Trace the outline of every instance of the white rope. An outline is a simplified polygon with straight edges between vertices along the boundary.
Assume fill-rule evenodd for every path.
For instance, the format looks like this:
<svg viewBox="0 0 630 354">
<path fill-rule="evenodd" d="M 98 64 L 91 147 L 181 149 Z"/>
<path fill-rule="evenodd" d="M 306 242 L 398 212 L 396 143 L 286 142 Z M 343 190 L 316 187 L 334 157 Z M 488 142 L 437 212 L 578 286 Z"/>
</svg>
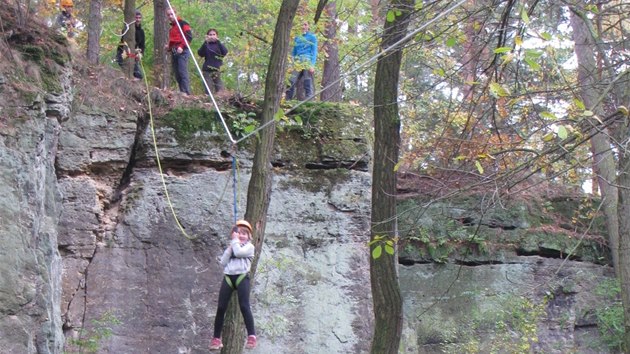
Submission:
<svg viewBox="0 0 630 354">
<path fill-rule="evenodd" d="M 165 0 L 168 6 L 170 11 L 174 14 L 175 18 L 175 22 L 185 43 L 188 50 L 198 71 L 206 89 L 209 94 L 215 108 L 217 112 L 229 139 L 233 144 L 237 143 L 232 136 L 216 101 L 203 75 L 199 65 L 187 40 L 179 22 L 177 19 L 177 15 L 169 0 Z"/>
<path fill-rule="evenodd" d="M 317 91 L 311 96 L 300 102 L 283 113 L 285 116 L 318 94 L 332 86 L 348 76 L 356 72 L 363 67 L 373 63 L 375 61 L 381 56 L 393 50 L 402 43 L 414 36 L 431 24 L 445 16 L 463 4 L 467 0 L 460 0 L 460 1 L 448 9 L 424 24 L 387 48 L 367 60 L 352 70 L 343 75 L 338 79 L 332 82 L 327 86 Z M 235 143 L 238 143 L 244 140 L 261 130 L 275 121 L 275 119 L 269 121 L 257 128 L 253 131 L 237 140 Z"/>
<path fill-rule="evenodd" d="M 367 60 L 328 85 L 315 92 L 305 100 L 298 103 L 283 113 L 285 116 L 299 107 L 303 104 L 323 91 L 331 87 L 355 72 L 364 67 L 371 64 L 383 55 L 392 51 L 397 47 L 419 33 L 427 27 L 450 13 L 463 4 L 467 0 L 460 0 L 459 2 L 442 12 L 434 18 L 425 23 L 396 42 Z M 184 40 L 189 51 L 206 89 L 209 94 L 216 109 L 229 139 L 233 144 L 237 144 L 255 134 L 276 121 L 273 119 L 255 129 L 251 132 L 243 136 L 237 140 L 233 138 L 216 102 L 212 94 L 209 89 L 208 85 L 194 56 L 187 40 Z M 177 18 L 177 16 L 169 0 L 166 0 L 167 5 L 176 18 L 176 23 L 181 35 L 185 39 L 185 36 Z"/>
</svg>

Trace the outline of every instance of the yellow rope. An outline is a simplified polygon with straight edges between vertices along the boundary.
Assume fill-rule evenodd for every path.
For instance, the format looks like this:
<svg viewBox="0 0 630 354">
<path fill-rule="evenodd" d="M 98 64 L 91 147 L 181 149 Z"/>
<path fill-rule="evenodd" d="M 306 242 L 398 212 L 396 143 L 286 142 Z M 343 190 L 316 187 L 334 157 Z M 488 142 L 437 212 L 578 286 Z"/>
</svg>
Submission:
<svg viewBox="0 0 630 354">
<path fill-rule="evenodd" d="M 142 63 L 142 57 L 140 57 L 139 61 L 143 76 L 145 85 L 147 92 L 147 98 L 150 120 L 150 127 L 156 156 L 156 160 L 158 168 L 162 183 L 164 189 L 167 202 L 178 227 L 185 238 L 192 240 L 197 237 L 192 237 L 187 234 L 180 222 L 177 216 L 170 198 L 166 184 L 159 156 L 157 145 L 157 141 L 154 128 L 154 124 L 152 111 L 151 100 L 147 76 Z"/>
</svg>

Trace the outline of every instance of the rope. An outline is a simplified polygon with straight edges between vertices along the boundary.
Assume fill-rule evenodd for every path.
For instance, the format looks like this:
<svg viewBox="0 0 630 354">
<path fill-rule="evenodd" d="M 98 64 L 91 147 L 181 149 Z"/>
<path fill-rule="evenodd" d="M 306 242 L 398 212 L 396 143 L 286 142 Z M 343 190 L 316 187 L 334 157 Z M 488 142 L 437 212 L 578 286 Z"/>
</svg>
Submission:
<svg viewBox="0 0 630 354">
<path fill-rule="evenodd" d="M 112 31 L 110 31 L 113 35 L 117 36 L 122 37 L 128 32 L 131 25 L 136 23 L 137 22 L 135 19 L 133 22 L 127 23 L 123 21 L 125 27 L 121 34 L 118 34 Z"/>
<path fill-rule="evenodd" d="M 467 0 L 460 0 L 459 2 L 413 31 L 409 33 L 398 41 L 382 51 L 378 53 L 347 73 L 320 90 L 314 92 L 312 96 L 307 98 L 307 100 L 300 102 L 283 113 L 286 115 L 299 107 L 311 98 L 344 79 L 349 75 L 354 73 L 363 67 L 371 64 L 383 55 L 392 51 L 401 44 L 414 36 L 429 25 L 445 16 L 463 4 Z M 169 0 L 166 0 L 169 10 L 175 15 L 176 19 L 175 23 L 193 60 L 194 64 L 211 99 L 223 126 L 227 136 L 234 146 L 275 122 L 275 118 L 250 132 L 239 139 L 235 140 L 230 132 L 225 120 L 215 99 L 203 75 L 200 67 L 193 53 L 189 43 L 186 39 L 182 28 L 177 18 L 176 13 Z M 185 231 L 178 219 L 168 193 L 159 157 L 157 146 L 157 140 L 155 135 L 154 126 L 148 82 L 141 59 L 140 64 L 143 74 L 145 84 L 147 91 L 147 95 L 150 119 L 150 124 L 157 163 L 168 204 L 179 228 L 183 235 L 189 239 L 193 239 Z M 237 161 L 234 153 L 232 156 L 233 191 L 234 201 L 233 205 L 234 211 L 234 222 L 236 222 L 238 217 L 237 202 Z M 125 23 L 127 31 L 130 24 Z"/>
<path fill-rule="evenodd" d="M 432 19 L 428 21 L 390 46 L 367 60 L 331 83 L 327 86 L 315 91 L 312 96 L 308 97 L 305 101 L 301 101 L 283 113 L 285 116 L 299 107 L 313 97 L 336 84 L 351 74 L 355 73 L 360 69 L 372 63 L 385 54 L 390 52 L 397 48 L 398 46 L 416 35 L 431 24 L 437 21 L 462 5 L 467 0 L 461 0 L 448 9 L 442 12 Z M 195 56 L 191 55 L 194 63 L 207 91 L 208 92 L 229 139 L 234 144 L 238 144 L 276 121 L 277 120 L 273 119 L 260 126 L 237 140 L 234 139 L 221 113 L 217 103 L 213 96 L 203 75 Z M 183 38 L 186 38 L 178 21 L 175 22 Z M 176 14 L 169 0 L 166 0 L 169 10 Z M 185 39 L 186 48 L 192 53 L 189 43 Z"/>
<path fill-rule="evenodd" d="M 177 19 L 177 15 L 169 0 L 166 0 L 169 10 L 174 14 L 176 19 L 175 23 L 179 31 L 192 58 L 198 73 L 203 83 L 205 88 L 209 95 L 223 126 L 228 138 L 232 143 L 236 150 L 236 141 L 230 132 L 226 122 L 216 101 L 203 75 L 200 67 L 193 53 L 189 43 L 186 39 L 185 35 L 181 26 Z M 237 162 L 235 154 L 233 152 L 232 157 L 233 190 L 234 203 L 233 201 L 234 222 L 235 224 L 238 218 L 238 211 L 237 206 L 238 202 L 237 189 Z"/>
<path fill-rule="evenodd" d="M 363 67 L 371 64 L 383 55 L 392 51 L 401 44 L 413 37 L 430 25 L 448 14 L 463 4 L 467 0 L 460 0 L 459 2 L 442 12 L 434 18 L 428 21 L 415 30 L 409 33 L 404 37 L 367 60 L 352 70 L 340 76 L 340 78 L 332 82 L 327 86 L 313 93 L 313 95 L 298 103 L 283 113 L 285 116 L 299 107 L 313 97 L 344 79 L 351 74 L 356 72 Z M 272 119 L 239 139 L 235 143 L 243 141 L 277 120 Z"/>
<path fill-rule="evenodd" d="M 192 240 L 197 237 L 192 237 L 187 234 L 180 222 L 175 211 L 169 195 L 165 180 L 164 175 L 159 156 L 157 145 L 157 141 L 154 127 L 154 123 L 152 111 L 150 92 L 147 77 L 141 58 L 140 58 L 139 62 L 143 75 L 145 85 L 147 92 L 147 98 L 150 120 L 150 127 L 152 135 L 153 143 L 156 156 L 156 160 L 158 168 L 165 194 L 167 202 L 172 214 L 179 229 L 185 238 Z"/>
<path fill-rule="evenodd" d="M 229 130 L 224 118 L 214 97 L 201 71 L 201 69 L 196 59 L 188 42 L 185 37 L 185 35 L 177 18 L 176 13 L 171 4 L 169 0 L 166 0 L 169 10 L 174 14 L 176 18 L 175 22 L 189 52 L 190 53 L 196 68 L 212 101 L 215 108 L 221 121 L 225 131 L 230 141 L 235 145 L 236 142 Z"/>
</svg>

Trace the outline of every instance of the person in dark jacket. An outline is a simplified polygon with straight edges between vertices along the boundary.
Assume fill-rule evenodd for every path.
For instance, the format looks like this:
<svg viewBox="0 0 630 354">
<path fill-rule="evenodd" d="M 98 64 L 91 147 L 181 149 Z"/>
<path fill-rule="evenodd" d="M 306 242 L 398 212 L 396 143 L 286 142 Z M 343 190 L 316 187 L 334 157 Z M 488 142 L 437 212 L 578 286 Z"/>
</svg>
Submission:
<svg viewBox="0 0 630 354">
<path fill-rule="evenodd" d="M 205 41 L 197 51 L 198 55 L 205 59 L 202 70 L 204 78 L 211 92 L 215 94 L 223 89 L 223 84 L 221 78 L 220 68 L 223 63 L 223 58 L 227 55 L 228 51 L 223 43 L 221 43 L 218 37 L 218 31 L 212 27 L 207 32 Z"/>
<path fill-rule="evenodd" d="M 65 31 L 68 38 L 72 38 L 76 36 L 76 20 L 73 14 L 73 0 L 63 0 L 60 2 L 61 10 L 56 19 L 56 23 L 58 27 Z"/>
<path fill-rule="evenodd" d="M 168 44 L 165 45 L 165 49 L 171 53 L 173 71 L 180 91 L 189 95 L 191 94 L 190 87 L 190 82 L 188 72 L 188 62 L 190 57 L 190 53 L 188 49 L 190 42 L 192 39 L 192 31 L 190 25 L 179 17 L 177 16 L 174 8 L 165 10 L 171 24 L 169 35 Z"/>
<path fill-rule="evenodd" d="M 141 27 L 142 15 L 138 9 L 135 13 L 135 42 L 136 54 L 143 54 L 145 50 L 145 34 L 143 28 Z M 121 66 L 123 65 L 123 52 L 128 49 L 121 37 L 121 42 L 118 47 L 116 59 L 117 63 Z M 140 57 L 136 57 L 134 67 L 133 76 L 137 79 L 142 79 L 143 77 L 140 67 L 139 62 Z M 127 28 L 123 28 L 123 35 L 125 32 Z"/>
</svg>

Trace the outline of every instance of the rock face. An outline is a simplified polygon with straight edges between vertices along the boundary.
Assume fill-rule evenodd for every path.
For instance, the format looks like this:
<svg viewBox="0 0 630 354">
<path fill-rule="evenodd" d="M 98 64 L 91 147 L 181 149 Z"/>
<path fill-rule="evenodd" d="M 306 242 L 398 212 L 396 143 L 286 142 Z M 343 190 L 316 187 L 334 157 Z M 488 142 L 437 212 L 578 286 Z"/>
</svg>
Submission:
<svg viewBox="0 0 630 354">
<path fill-rule="evenodd" d="M 62 199 L 58 185 L 54 166 L 58 145 L 58 137 L 61 127 L 56 117 L 47 116 L 46 101 L 38 94 L 28 105 L 23 107 L 3 78 L 0 90 L 3 95 L 0 142 L 0 231 L 0 352 L 25 353 L 59 353 L 63 347 L 62 321 L 60 308 L 62 289 L 61 285 L 62 261 L 58 249 L 59 227 Z"/>
<path fill-rule="evenodd" d="M 205 353 L 211 337 L 222 270 L 217 260 L 228 242 L 228 231 L 234 220 L 232 153 L 238 162 L 236 186 L 238 216 L 242 218 L 253 153 L 247 142 L 235 152 L 222 133 L 209 131 L 191 135 L 184 138 L 162 118 L 156 116 L 153 130 L 147 123 L 149 116 L 123 114 L 117 117 L 105 109 L 82 106 L 63 125 L 59 138 L 57 163 L 58 187 L 62 191 L 59 247 L 63 255 L 63 300 L 61 305 L 66 337 L 66 349 L 79 351 L 91 339 L 98 339 L 99 351 L 117 353 Z M 274 159 L 275 171 L 265 246 L 255 281 L 253 304 L 260 339 L 257 352 L 366 352 L 370 343 L 360 339 L 370 337 L 370 293 L 366 243 L 368 232 L 370 185 L 365 137 L 365 120 L 358 114 L 341 118 L 332 106 L 330 115 L 319 119 L 319 130 L 326 130 L 326 140 L 316 142 L 288 129 L 282 134 Z M 344 129 L 334 131 L 327 127 L 342 119 L 351 118 Z M 156 132 L 161 172 L 157 165 L 152 131 Z M 178 123 L 191 118 L 183 111 Z"/>
<path fill-rule="evenodd" d="M 157 166 L 149 120 L 141 104 L 143 93 L 131 84 L 121 92 L 107 70 L 96 75 L 77 64 L 56 65 L 54 89 L 45 95 L 31 94 L 9 83 L 8 73 L 0 77 L 0 313 L 0 353 L 206 353 L 212 333 L 217 295 L 223 272 L 217 260 L 227 243 L 228 231 L 236 216 L 242 218 L 253 153 L 250 139 L 235 150 L 220 129 L 206 129 L 186 135 L 165 116 L 173 112 L 166 107 L 154 119 L 161 170 Z M 594 289 L 612 276 L 610 268 L 596 262 L 607 256 L 597 241 L 562 238 L 530 217 L 543 211 L 517 205 L 506 215 L 504 205 L 491 207 L 485 215 L 478 215 L 474 206 L 458 201 L 425 204 L 420 208 L 409 207 L 408 201 L 401 202 L 401 210 L 417 210 L 401 215 L 400 276 L 405 318 L 401 353 L 428 353 L 501 352 L 521 348 L 516 352 L 574 353 L 607 353 L 599 338 L 593 311 L 608 299 L 596 297 Z M 252 296 L 260 345 L 251 353 L 368 353 L 373 329 L 368 253 L 370 192 L 368 129 L 369 119 L 363 111 L 345 105 L 306 105 L 317 117 L 303 113 L 304 126 L 284 124 L 273 159 L 274 175 L 265 241 Z M 185 124 L 190 117 L 183 108 L 173 121 Z M 239 162 L 233 190 L 232 156 Z M 102 78 L 105 88 L 94 84 L 94 77 Z M 108 96 L 96 94 L 100 90 L 112 93 Z"/>
</svg>

